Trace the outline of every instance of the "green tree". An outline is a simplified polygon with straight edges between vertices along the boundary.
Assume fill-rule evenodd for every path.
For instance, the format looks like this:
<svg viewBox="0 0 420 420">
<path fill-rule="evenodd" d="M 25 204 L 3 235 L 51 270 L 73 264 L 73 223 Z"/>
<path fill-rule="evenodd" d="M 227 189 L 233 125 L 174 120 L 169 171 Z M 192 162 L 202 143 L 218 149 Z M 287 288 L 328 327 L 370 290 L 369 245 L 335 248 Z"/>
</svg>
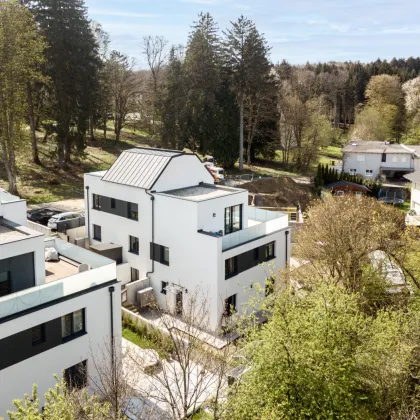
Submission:
<svg viewBox="0 0 420 420">
<path fill-rule="evenodd" d="M 218 35 L 218 28 L 212 16 L 208 13 L 205 14 L 201 13 L 197 22 L 194 22 L 193 28 L 189 36 L 184 65 L 187 88 L 186 108 L 188 125 L 188 132 L 191 143 L 192 150 L 195 150 L 195 144 L 198 142 L 201 154 L 206 154 L 208 150 L 212 150 L 215 132 L 216 94 L 219 89 L 220 83 L 220 41 Z"/>
<path fill-rule="evenodd" d="M 24 133 L 24 125 L 28 111 L 27 92 L 28 84 L 41 80 L 42 76 L 38 70 L 39 65 L 43 62 L 45 45 L 37 29 L 31 13 L 16 1 L 0 0 L 0 7 L 0 143 L 2 156 L 9 184 L 9 191 L 17 195 L 17 172 L 15 156 L 15 152 L 18 145 L 22 146 L 26 139 Z"/>
<path fill-rule="evenodd" d="M 16 411 L 8 411 L 10 420 L 107 420 L 111 419 L 116 420 L 125 418 L 122 416 L 112 414 L 110 404 L 101 402 L 96 396 L 90 396 L 86 390 L 79 391 L 75 390 L 74 391 L 68 390 L 67 385 L 64 380 L 59 381 L 57 380 L 57 384 L 45 394 L 45 403 L 42 410 L 39 406 L 40 404 L 36 385 L 33 386 L 31 397 L 27 393 L 22 401 L 18 399 L 13 401 Z"/>
<path fill-rule="evenodd" d="M 231 22 L 232 26 L 224 32 L 225 37 L 224 44 L 224 57 L 225 65 L 231 75 L 235 93 L 236 93 L 240 112 L 239 137 L 239 169 L 243 170 L 244 125 L 244 108 L 247 101 L 248 107 L 248 131 L 249 135 L 248 140 L 251 145 L 255 134 L 256 122 L 260 121 L 261 115 L 259 111 L 264 103 L 268 89 L 270 77 L 270 65 L 268 60 L 269 48 L 264 37 L 257 30 L 254 22 L 242 16 L 235 22 Z"/>
<path fill-rule="evenodd" d="M 271 315 L 267 324 L 250 330 L 244 344 L 238 352 L 247 370 L 243 377 L 229 392 L 227 418 L 232 419 L 372 419 L 395 418 L 394 412 L 413 403 L 418 407 L 413 386 L 418 373 L 417 357 L 418 315 L 414 310 L 402 311 L 383 310 L 373 316 L 361 312 L 358 305 L 359 297 L 355 294 L 346 292 L 325 276 L 324 283 L 303 296 L 290 286 L 278 292 L 270 309 Z"/>
<path fill-rule="evenodd" d="M 79 149 L 83 148 L 88 119 L 92 114 L 94 107 L 93 95 L 91 95 L 92 88 L 98 83 L 98 75 L 100 64 L 98 53 L 98 46 L 87 16 L 87 12 L 83 0 L 39 0 L 30 3 L 36 19 L 48 45 L 46 51 L 45 74 L 51 79 L 47 89 L 52 103 L 50 108 L 51 112 L 50 119 L 57 121 L 58 163 L 61 168 L 71 161 L 72 146 L 76 145 Z"/>
</svg>

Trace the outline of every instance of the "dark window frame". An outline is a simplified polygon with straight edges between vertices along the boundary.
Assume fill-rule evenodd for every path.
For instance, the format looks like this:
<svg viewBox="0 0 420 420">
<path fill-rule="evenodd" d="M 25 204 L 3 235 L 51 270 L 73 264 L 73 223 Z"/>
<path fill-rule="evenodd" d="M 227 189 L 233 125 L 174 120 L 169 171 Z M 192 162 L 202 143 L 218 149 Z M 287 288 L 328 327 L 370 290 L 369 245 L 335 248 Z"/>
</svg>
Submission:
<svg viewBox="0 0 420 420">
<path fill-rule="evenodd" d="M 102 240 L 102 235 L 101 226 L 99 225 L 93 224 L 93 239 L 101 242 Z M 96 231 L 97 228 L 99 228 L 99 236 L 96 235 L 97 232 Z"/>
<path fill-rule="evenodd" d="M 61 317 L 61 331 L 62 341 L 65 342 L 72 340 L 86 334 L 86 313 L 85 308 L 82 308 L 82 309 L 74 311 L 70 313 L 66 314 Z M 82 312 L 82 329 L 78 331 L 75 332 L 74 314 L 81 310 Z M 63 328 L 63 318 L 67 318 L 65 317 L 70 317 L 71 327 L 70 325 L 70 329 L 71 331 L 69 335 L 63 336 L 64 333 Z"/>
<path fill-rule="evenodd" d="M 101 196 L 97 194 L 92 194 L 92 201 L 93 209 L 100 210 L 101 208 L 101 204 L 100 200 Z"/>
<path fill-rule="evenodd" d="M 227 258 L 225 261 L 225 280 L 229 279 L 237 275 L 238 273 L 238 265 L 237 256 L 233 256 L 235 257 Z M 229 261 L 233 261 L 233 270 L 228 269 Z"/>
<path fill-rule="evenodd" d="M 1 284 L 6 283 L 7 283 L 7 293 L 3 294 L 4 293 L 0 293 L 0 297 L 3 297 L 8 295 L 12 293 L 12 285 L 11 272 L 10 270 L 6 270 L 1 273 L 7 273 L 7 279 L 0 282 Z"/>
<path fill-rule="evenodd" d="M 133 267 L 132 266 L 130 271 L 131 277 L 131 282 L 139 280 L 139 270 Z M 136 277 L 134 280 L 133 278 L 133 271 L 135 275 L 134 277 Z"/>
<path fill-rule="evenodd" d="M 139 239 L 140 238 L 129 235 L 129 252 L 135 254 L 135 255 L 139 255 Z M 133 243 L 133 244 L 137 243 L 137 249 L 133 248 L 131 238 L 133 238 L 136 240 Z"/>
<path fill-rule="evenodd" d="M 265 244 L 264 255 L 264 261 L 268 261 L 271 260 L 275 258 L 275 241 L 272 241 L 272 242 Z M 272 252 L 270 252 L 270 247 L 272 244 Z"/>
<path fill-rule="evenodd" d="M 64 370 L 64 377 L 68 390 L 82 389 L 86 387 L 88 383 L 87 368 L 87 360 L 85 360 Z"/>
<path fill-rule="evenodd" d="M 168 286 L 169 282 L 163 281 L 161 281 L 161 289 L 160 293 L 166 295 L 167 293 L 166 287 Z"/>
<path fill-rule="evenodd" d="M 127 202 L 127 217 L 128 219 L 137 221 L 138 219 L 138 205 L 135 203 Z M 131 209 L 132 205 L 137 205 L 137 211 Z"/>
<path fill-rule="evenodd" d="M 224 217 L 224 229 L 225 235 L 233 233 L 242 230 L 243 226 L 243 205 L 241 204 L 240 204 L 228 207 L 225 208 Z M 239 207 L 239 227 L 237 228 L 234 227 L 234 220 L 235 208 L 236 208 Z"/>
<path fill-rule="evenodd" d="M 46 334 L 45 323 L 32 327 L 32 346 L 35 346 L 44 343 L 46 340 Z M 34 340 L 34 330 L 40 328 L 40 338 Z"/>
</svg>

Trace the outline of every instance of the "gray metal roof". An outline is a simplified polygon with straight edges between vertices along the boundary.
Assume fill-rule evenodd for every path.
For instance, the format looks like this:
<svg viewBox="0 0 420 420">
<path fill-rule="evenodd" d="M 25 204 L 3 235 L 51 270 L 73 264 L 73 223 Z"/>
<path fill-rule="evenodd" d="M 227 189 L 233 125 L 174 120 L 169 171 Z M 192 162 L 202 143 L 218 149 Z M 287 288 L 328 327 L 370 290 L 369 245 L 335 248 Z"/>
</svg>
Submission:
<svg viewBox="0 0 420 420">
<path fill-rule="evenodd" d="M 346 146 L 342 150 L 343 153 L 381 153 L 404 154 L 409 154 L 414 152 L 414 150 L 410 150 L 403 145 L 399 144 L 392 144 L 383 142 L 375 141 L 360 141 L 356 140 L 351 142 Z"/>
<path fill-rule="evenodd" d="M 124 151 L 105 174 L 101 179 L 105 181 L 127 185 L 145 189 L 150 189 L 166 167 L 170 160 L 174 157 L 183 155 L 185 153 L 178 151 L 147 148 L 135 148 Z"/>
</svg>

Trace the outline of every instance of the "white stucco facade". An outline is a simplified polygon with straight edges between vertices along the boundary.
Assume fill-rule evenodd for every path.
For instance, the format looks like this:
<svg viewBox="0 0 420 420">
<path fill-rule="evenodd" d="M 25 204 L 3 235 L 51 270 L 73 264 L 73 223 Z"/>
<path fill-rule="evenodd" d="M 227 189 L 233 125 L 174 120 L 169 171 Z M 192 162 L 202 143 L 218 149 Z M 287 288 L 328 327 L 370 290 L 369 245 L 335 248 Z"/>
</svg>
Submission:
<svg viewBox="0 0 420 420">
<path fill-rule="evenodd" d="M 55 385 L 54 373 L 60 378 L 63 371 L 86 360 L 88 385 L 92 385 L 91 379 L 97 376 L 94 360 L 109 363 L 103 356 L 106 348 L 110 349 L 112 337 L 118 345 L 121 340 L 121 299 L 120 285 L 116 280 L 116 262 L 55 238 L 44 239 L 43 235 L 26 228 L 22 222 L 26 220 L 26 204 L 19 200 L 13 212 L 7 210 L 13 203 L 0 204 L 0 391 L 0 417 L 7 417 L 7 410 L 14 410 L 13 399 L 24 399 L 24 394 L 31 394 L 33 384 L 37 384 L 41 407 L 44 403 L 44 393 Z M 35 285 L 23 288 L 16 292 L 7 293 L 5 282 L 9 280 L 12 284 L 26 281 L 15 274 L 16 264 L 12 262 L 19 259 L 22 255 L 32 255 L 33 267 L 25 267 Z M 75 330 L 74 319 L 69 336 L 63 333 L 63 318 L 76 312 L 83 313 L 83 322 Z M 44 250 L 51 247 L 57 250 L 60 260 L 47 266 L 44 257 Z M 39 341 L 34 342 L 34 331 L 42 331 Z M 78 267 L 82 264 L 87 264 L 87 271 L 78 272 Z"/>
<path fill-rule="evenodd" d="M 259 210 L 248 206 L 248 192 L 244 190 L 213 185 L 213 178 L 195 155 L 182 155 L 173 157 L 158 176 L 153 185 L 149 183 L 147 189 L 126 184 L 145 181 L 138 178 L 140 171 L 135 165 L 122 169 L 113 167 L 110 171 L 123 173 L 126 181 L 118 183 L 115 178 L 110 183 L 110 176 L 103 173 L 85 174 L 86 225 L 91 244 L 99 244 L 93 237 L 94 225 L 101 227 L 101 243 L 114 243 L 122 246 L 122 264 L 139 270 L 139 279 L 149 278 L 145 283 L 153 288 L 153 294 L 160 306 L 174 306 L 177 293 L 181 293 L 184 303 L 191 293 L 199 292 L 207 297 L 210 310 L 211 329 L 218 329 L 226 298 L 236 295 L 236 307 L 239 311 L 246 302 L 249 294 L 253 292 L 252 283 L 259 283 L 264 290 L 265 279 L 273 272 L 284 267 L 289 256 L 285 251 L 291 249 L 287 215 Z M 244 259 L 244 253 L 263 247 L 274 241 L 274 254 L 269 263 L 258 264 L 225 279 L 225 261 L 232 257 Z M 111 214 L 109 210 L 95 208 L 93 195 L 97 195 L 106 200 L 120 200 L 138 205 L 138 220 L 131 220 L 123 215 Z M 240 205 L 241 219 L 240 231 L 231 233 L 225 232 L 225 210 Z M 151 243 L 169 249 L 169 262 L 153 261 L 151 257 Z M 129 235 L 138 238 L 138 255 L 129 250 Z M 132 279 L 124 277 L 131 271 L 124 269 L 119 280 L 124 284 Z M 162 293 L 162 282 L 168 285 L 166 293 Z"/>
</svg>

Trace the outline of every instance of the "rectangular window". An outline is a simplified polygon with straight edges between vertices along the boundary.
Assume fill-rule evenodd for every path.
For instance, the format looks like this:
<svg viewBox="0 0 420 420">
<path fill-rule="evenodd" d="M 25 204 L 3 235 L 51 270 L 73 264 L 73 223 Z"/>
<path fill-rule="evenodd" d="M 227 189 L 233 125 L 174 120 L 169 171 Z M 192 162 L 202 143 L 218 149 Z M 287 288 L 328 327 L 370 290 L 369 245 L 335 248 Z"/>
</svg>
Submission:
<svg viewBox="0 0 420 420">
<path fill-rule="evenodd" d="M 236 294 L 225 299 L 225 308 L 224 315 L 227 316 L 231 316 L 235 311 L 236 313 Z"/>
<path fill-rule="evenodd" d="M 168 282 L 165 281 L 161 281 L 161 293 L 165 295 L 167 294 L 167 290 L 166 289 L 168 285 Z"/>
<path fill-rule="evenodd" d="M 87 362 L 85 359 L 84 361 L 66 369 L 65 368 L 64 374 L 64 378 L 68 388 L 71 389 L 81 389 L 87 386 Z"/>
<path fill-rule="evenodd" d="M 230 258 L 225 260 L 225 279 L 227 279 L 236 275 L 237 273 L 237 257 L 232 257 Z"/>
<path fill-rule="evenodd" d="M 129 238 L 129 252 L 139 255 L 139 239 L 136 237 L 130 235 Z"/>
<path fill-rule="evenodd" d="M 139 270 L 135 268 L 132 267 L 131 270 L 131 279 L 132 283 L 134 281 L 139 280 Z"/>
<path fill-rule="evenodd" d="M 5 296 L 11 293 L 11 275 L 10 271 L 2 271 L 4 272 L 0 272 L 0 297 Z"/>
<path fill-rule="evenodd" d="M 101 233 L 101 226 L 93 224 L 93 239 L 96 240 L 100 241 L 102 240 Z"/>
<path fill-rule="evenodd" d="M 242 205 L 237 205 L 231 207 L 225 208 L 225 234 L 227 234 L 235 232 L 242 229 Z"/>
<path fill-rule="evenodd" d="M 401 162 L 406 163 L 407 161 L 407 157 L 406 156 L 402 156 L 401 158 Z"/>
<path fill-rule="evenodd" d="M 267 261 L 274 258 L 275 256 L 275 251 L 274 253 L 275 247 L 275 242 L 268 243 L 270 244 L 265 245 L 265 261 Z"/>
<path fill-rule="evenodd" d="M 99 209 L 101 208 L 100 201 L 100 195 L 94 194 L 93 195 L 93 208 L 95 209 Z"/>
<path fill-rule="evenodd" d="M 111 198 L 110 201 L 110 205 L 111 209 L 115 209 L 116 207 L 116 202 L 114 198 Z"/>
<path fill-rule="evenodd" d="M 62 338 L 66 340 L 71 338 L 75 338 L 85 332 L 85 322 L 84 309 L 81 309 L 69 314 L 65 315 L 61 317 L 61 322 Z"/>
<path fill-rule="evenodd" d="M 357 161 L 361 162 L 365 161 L 365 155 L 358 154 L 357 157 Z"/>
<path fill-rule="evenodd" d="M 357 173 L 356 169 L 349 169 L 349 173 L 352 175 L 356 175 L 356 171 Z"/>
<path fill-rule="evenodd" d="M 344 191 L 340 190 L 338 191 L 336 191 L 335 195 L 338 196 L 344 196 L 345 195 Z"/>
<path fill-rule="evenodd" d="M 382 153 L 382 162 L 386 162 L 386 157 L 387 157 L 386 153 Z"/>
<path fill-rule="evenodd" d="M 367 169 L 366 168 L 365 175 L 371 177 L 369 176 L 373 176 L 373 170 Z"/>
<path fill-rule="evenodd" d="M 393 156 L 392 161 L 395 163 L 399 162 L 398 161 L 398 156 Z"/>
<path fill-rule="evenodd" d="M 130 203 L 127 203 L 128 216 L 127 217 L 132 220 L 138 220 L 138 204 L 128 202 Z"/>
<path fill-rule="evenodd" d="M 41 324 L 32 328 L 32 345 L 34 346 L 42 343 L 45 342 L 45 324 Z"/>
<path fill-rule="evenodd" d="M 164 264 L 169 265 L 169 248 L 167 247 L 162 246 L 161 255 L 162 257 L 161 262 Z"/>
</svg>

